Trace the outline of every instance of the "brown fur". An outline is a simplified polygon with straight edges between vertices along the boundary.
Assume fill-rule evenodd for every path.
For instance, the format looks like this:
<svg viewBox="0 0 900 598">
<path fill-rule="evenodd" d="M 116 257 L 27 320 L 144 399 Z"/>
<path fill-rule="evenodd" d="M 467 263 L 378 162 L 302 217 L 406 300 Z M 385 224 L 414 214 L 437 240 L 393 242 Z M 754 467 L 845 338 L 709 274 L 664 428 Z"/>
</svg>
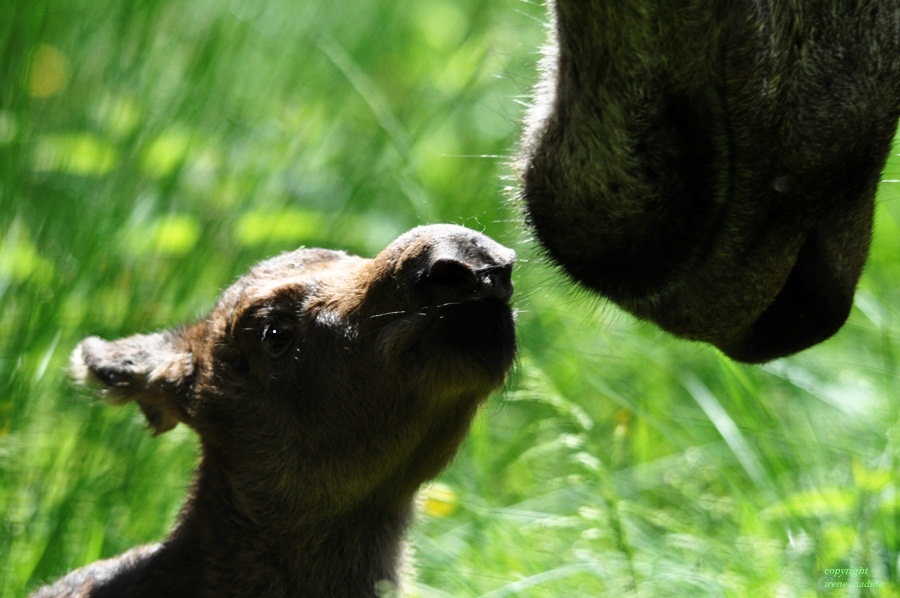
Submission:
<svg viewBox="0 0 900 598">
<path fill-rule="evenodd" d="M 522 193 L 528 219 L 549 256 L 578 281 L 678 336 L 713 343 L 735 359 L 759 362 L 797 351 L 830 337 L 845 322 L 869 247 L 875 190 L 896 129 L 900 106 L 900 0 L 787 0 L 780 2 L 714 0 L 603 2 L 555 0 L 552 36 L 523 143 L 521 163 Z"/>
<path fill-rule="evenodd" d="M 259 264 L 223 293 L 209 317 L 190 327 L 109 342 L 96 338 L 85 339 L 72 356 L 82 375 L 98 381 L 114 401 L 136 401 L 157 434 L 183 422 L 198 432 L 203 452 L 193 487 L 174 530 L 161 544 L 137 548 L 117 558 L 92 564 L 37 592 L 35 597 L 66 596 L 374 596 L 399 585 L 404 536 L 417 488 L 448 465 L 482 400 L 502 383 L 514 357 L 514 324 L 508 303 L 513 252 L 478 233 L 453 225 L 414 228 L 371 260 L 332 251 L 309 249 L 288 253 Z"/>
</svg>

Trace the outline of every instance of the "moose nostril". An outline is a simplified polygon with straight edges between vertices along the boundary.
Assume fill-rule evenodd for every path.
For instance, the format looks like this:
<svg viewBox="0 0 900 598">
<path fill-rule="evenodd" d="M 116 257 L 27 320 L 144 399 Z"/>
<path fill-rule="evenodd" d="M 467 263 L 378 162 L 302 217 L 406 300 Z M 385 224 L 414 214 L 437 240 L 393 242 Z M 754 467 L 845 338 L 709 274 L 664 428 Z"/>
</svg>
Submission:
<svg viewBox="0 0 900 598">
<path fill-rule="evenodd" d="M 478 290 L 479 296 L 486 298 L 492 297 L 499 299 L 507 300 L 512 296 L 513 290 L 513 286 L 511 278 L 512 264 L 505 265 L 488 268 L 481 271 L 482 276 Z"/>
<path fill-rule="evenodd" d="M 504 300 L 509 299 L 513 291 L 511 278 L 512 264 L 492 265 L 473 264 L 453 258 L 441 258 L 433 261 L 426 274 L 426 280 L 431 283 L 446 287 L 465 290 L 467 299 L 483 299 L 494 298 Z"/>
<path fill-rule="evenodd" d="M 430 266 L 427 272 L 427 279 L 433 283 L 451 286 L 456 286 L 471 287 L 476 285 L 477 281 L 477 276 L 475 271 L 467 264 L 451 258 L 441 258 L 434 261 Z"/>
</svg>

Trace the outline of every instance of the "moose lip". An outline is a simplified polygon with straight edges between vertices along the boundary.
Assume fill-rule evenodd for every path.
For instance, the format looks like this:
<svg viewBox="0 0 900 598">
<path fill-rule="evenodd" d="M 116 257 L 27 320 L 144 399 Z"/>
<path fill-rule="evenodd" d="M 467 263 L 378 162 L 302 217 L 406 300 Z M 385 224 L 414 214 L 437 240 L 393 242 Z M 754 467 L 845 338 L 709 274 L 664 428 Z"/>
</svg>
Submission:
<svg viewBox="0 0 900 598">
<path fill-rule="evenodd" d="M 764 362 L 779 356 L 791 354 L 823 341 L 837 332 L 847 320 L 853 304 L 854 286 L 835 276 L 820 234 L 814 232 L 808 238 L 799 252 L 793 267 L 773 300 L 759 316 L 744 330 L 742 335 L 728 342 L 719 343 L 720 349 L 734 359 L 751 363 Z"/>
</svg>

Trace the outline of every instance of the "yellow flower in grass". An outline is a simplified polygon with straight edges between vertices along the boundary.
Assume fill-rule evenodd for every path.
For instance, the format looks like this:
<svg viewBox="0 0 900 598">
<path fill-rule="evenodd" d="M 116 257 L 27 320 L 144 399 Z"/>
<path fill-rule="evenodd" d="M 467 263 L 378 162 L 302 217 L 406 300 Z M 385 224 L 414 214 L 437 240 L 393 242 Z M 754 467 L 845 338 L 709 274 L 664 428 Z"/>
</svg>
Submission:
<svg viewBox="0 0 900 598">
<path fill-rule="evenodd" d="M 434 483 L 425 488 L 421 493 L 420 499 L 422 503 L 424 512 L 429 515 L 435 517 L 445 517 L 451 515 L 456 511 L 458 504 L 458 496 L 454 490 L 450 486 L 440 483 Z"/>
</svg>

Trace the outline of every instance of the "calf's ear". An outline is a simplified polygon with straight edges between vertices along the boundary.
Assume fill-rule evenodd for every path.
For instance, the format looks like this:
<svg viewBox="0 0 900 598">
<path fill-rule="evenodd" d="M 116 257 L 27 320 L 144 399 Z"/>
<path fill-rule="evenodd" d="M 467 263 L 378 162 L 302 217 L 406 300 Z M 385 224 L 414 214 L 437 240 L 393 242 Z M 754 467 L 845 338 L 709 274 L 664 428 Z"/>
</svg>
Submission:
<svg viewBox="0 0 900 598">
<path fill-rule="evenodd" d="M 113 341 L 106 341 L 97 337 L 86 338 L 76 347 L 70 359 L 73 376 L 81 383 L 96 382 L 102 387 L 102 393 L 116 403 L 137 402 L 155 435 L 171 430 L 180 421 L 189 421 L 192 393 L 191 384 L 195 367 L 193 357 L 181 333 L 174 330 L 146 335 L 136 335 Z"/>
</svg>

